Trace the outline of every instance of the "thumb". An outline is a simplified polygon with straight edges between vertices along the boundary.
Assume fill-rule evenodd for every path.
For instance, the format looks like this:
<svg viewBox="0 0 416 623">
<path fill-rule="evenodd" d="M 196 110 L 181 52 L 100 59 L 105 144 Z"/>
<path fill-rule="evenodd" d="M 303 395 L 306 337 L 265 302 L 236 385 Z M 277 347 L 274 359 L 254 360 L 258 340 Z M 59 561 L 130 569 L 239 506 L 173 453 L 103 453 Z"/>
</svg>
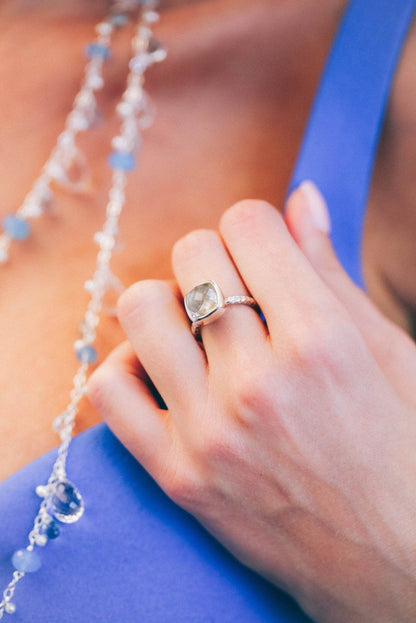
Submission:
<svg viewBox="0 0 416 623">
<path fill-rule="evenodd" d="M 364 338 L 374 357 L 396 389 L 404 397 L 410 398 L 413 393 L 413 382 L 416 372 L 416 348 L 414 343 L 406 334 L 383 315 L 375 306 L 364 292 L 354 284 L 339 262 L 329 238 L 331 224 L 328 209 L 322 195 L 313 182 L 305 181 L 292 193 L 287 202 L 285 218 L 289 231 L 317 273 L 345 307 Z"/>
</svg>

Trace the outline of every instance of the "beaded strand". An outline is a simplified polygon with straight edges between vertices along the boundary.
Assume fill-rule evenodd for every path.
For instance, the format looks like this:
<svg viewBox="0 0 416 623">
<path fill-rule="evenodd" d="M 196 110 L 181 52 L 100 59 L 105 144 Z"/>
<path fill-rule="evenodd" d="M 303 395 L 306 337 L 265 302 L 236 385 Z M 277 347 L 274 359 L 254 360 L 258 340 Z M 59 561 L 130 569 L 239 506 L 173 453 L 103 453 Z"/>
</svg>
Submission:
<svg viewBox="0 0 416 623">
<path fill-rule="evenodd" d="M 9 249 L 13 240 L 25 240 L 30 236 L 31 228 L 29 221 L 40 217 L 52 202 L 53 194 L 51 187 L 52 182 L 73 192 L 81 192 L 86 186 L 87 182 L 85 158 L 76 145 L 77 135 L 93 127 L 96 121 L 98 111 L 95 93 L 104 87 L 103 69 L 104 62 L 111 56 L 110 44 L 114 29 L 127 23 L 126 14 L 114 12 L 114 8 L 106 19 L 96 25 L 96 39 L 85 47 L 84 53 L 88 60 L 85 68 L 83 81 L 65 121 L 64 129 L 58 137 L 56 143 L 44 165 L 39 176 L 35 181 L 17 211 L 6 215 L 2 220 L 3 231 L 0 235 L 0 263 L 5 264 L 9 258 Z M 75 166 L 84 172 L 80 179 L 71 180 L 70 171 Z"/>
<path fill-rule="evenodd" d="M 164 60 L 167 51 L 152 36 L 151 25 L 160 18 L 156 10 L 157 0 L 141 0 L 142 9 L 136 32 L 132 42 L 132 57 L 130 61 L 126 88 L 116 109 L 121 121 L 120 134 L 112 139 L 113 150 L 108 157 L 108 162 L 113 171 L 105 219 L 102 229 L 93 236 L 99 248 L 93 277 L 84 284 L 91 296 L 81 325 L 81 338 L 74 343 L 75 354 L 80 363 L 74 378 L 68 406 L 54 421 L 53 428 L 59 434 L 61 441 L 47 484 L 36 487 L 36 492 L 42 499 L 31 530 L 28 536 L 29 546 L 12 553 L 12 563 L 15 568 L 11 580 L 4 591 L 0 607 L 0 620 L 5 613 L 12 614 L 17 610 L 12 600 L 17 583 L 28 573 L 36 572 L 41 566 L 41 558 L 35 549 L 60 536 L 59 523 L 68 524 L 79 520 L 84 512 L 84 501 L 76 486 L 66 478 L 66 460 L 73 435 L 74 421 L 79 409 L 79 402 L 85 394 L 88 367 L 97 360 L 97 352 L 94 345 L 104 295 L 116 278 L 109 269 L 118 231 L 119 218 L 125 203 L 126 174 L 136 166 L 136 154 L 140 144 L 139 130 L 148 126 L 150 122 L 150 101 L 144 89 L 144 72 L 151 64 Z M 109 55 L 109 37 L 115 22 L 123 23 L 123 13 L 117 13 L 97 26 L 98 40 L 86 48 L 91 61 L 87 66 L 85 83 L 76 99 L 75 106 L 68 118 L 66 128 L 37 181 L 42 189 L 48 188 L 52 178 L 51 171 L 60 162 L 62 143 L 73 145 L 75 134 L 85 128 L 85 119 L 91 116 L 95 105 L 93 91 L 100 87 L 102 63 Z M 23 206 L 38 205 L 39 195 L 29 193 L 27 201 L 17 213 L 22 222 L 34 216 L 27 207 L 22 213 Z M 132 0 L 117 0 L 116 5 L 119 10 L 131 9 Z M 13 237 L 7 230 L 2 239 L 6 239 L 7 245 Z"/>
</svg>

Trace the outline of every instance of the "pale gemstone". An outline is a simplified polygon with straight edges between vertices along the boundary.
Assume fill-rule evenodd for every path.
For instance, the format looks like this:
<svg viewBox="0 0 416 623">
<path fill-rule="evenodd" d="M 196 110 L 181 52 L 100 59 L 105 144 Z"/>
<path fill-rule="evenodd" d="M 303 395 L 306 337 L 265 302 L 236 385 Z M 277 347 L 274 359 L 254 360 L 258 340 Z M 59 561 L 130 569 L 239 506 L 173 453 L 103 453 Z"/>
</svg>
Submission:
<svg viewBox="0 0 416 623">
<path fill-rule="evenodd" d="M 155 23 L 159 21 L 159 14 L 155 11 L 149 10 L 151 11 L 148 11 L 144 12 L 143 17 L 146 22 L 150 24 L 151 23 Z"/>
<path fill-rule="evenodd" d="M 5 612 L 9 613 L 7 614 L 11 614 L 15 613 L 16 609 L 16 608 L 15 604 L 11 602 L 7 602 L 5 605 Z"/>
<path fill-rule="evenodd" d="M 35 541 L 37 545 L 42 547 L 46 545 L 48 540 L 46 536 L 43 534 L 39 534 L 35 537 Z"/>
<path fill-rule="evenodd" d="M 96 32 L 101 35 L 106 36 L 110 35 L 111 34 L 113 29 L 113 25 L 109 22 L 105 21 L 98 24 L 97 24 L 96 28 Z"/>
<path fill-rule="evenodd" d="M 219 302 L 217 293 L 214 286 L 211 283 L 207 282 L 194 287 L 186 296 L 186 306 L 193 319 L 203 317 L 212 312 L 218 307 Z"/>
<path fill-rule="evenodd" d="M 149 41 L 148 48 L 148 53 L 151 57 L 154 62 L 160 62 L 166 59 L 167 53 L 166 49 L 163 46 L 155 37 L 151 37 Z"/>
<path fill-rule="evenodd" d="M 102 88 L 104 83 L 103 78 L 97 73 L 93 72 L 89 72 L 87 76 L 87 80 L 86 81 L 87 87 L 88 87 L 94 90 L 97 90 Z"/>
<path fill-rule="evenodd" d="M 134 112 L 134 108 L 132 104 L 130 102 L 126 101 L 122 101 L 117 105 L 116 110 L 119 116 L 123 118 L 132 115 Z"/>
<path fill-rule="evenodd" d="M 49 490 L 47 486 L 42 485 L 38 485 L 35 490 L 37 495 L 42 498 L 46 497 L 48 494 Z"/>
</svg>

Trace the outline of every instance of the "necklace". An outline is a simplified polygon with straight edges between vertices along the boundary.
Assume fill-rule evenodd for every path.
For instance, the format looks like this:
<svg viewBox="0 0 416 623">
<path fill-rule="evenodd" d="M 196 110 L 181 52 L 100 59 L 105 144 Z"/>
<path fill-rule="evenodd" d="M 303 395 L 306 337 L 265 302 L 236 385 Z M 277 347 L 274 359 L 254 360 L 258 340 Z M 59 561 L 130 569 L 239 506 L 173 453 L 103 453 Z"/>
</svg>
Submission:
<svg viewBox="0 0 416 623">
<path fill-rule="evenodd" d="M 11 241 L 26 239 L 30 234 L 30 220 L 42 216 L 53 196 L 51 188 L 52 181 L 73 192 L 80 192 L 88 183 L 85 159 L 76 144 L 76 136 L 93 125 L 97 114 L 95 92 L 103 87 L 103 64 L 111 55 L 110 44 L 113 31 L 127 23 L 135 9 L 140 5 L 140 13 L 132 42 L 132 53 L 126 87 L 116 108 L 120 121 L 120 133 L 112 139 L 112 150 L 107 159 L 113 173 L 103 227 L 93 236 L 98 249 L 94 274 L 84 285 L 90 296 L 80 328 L 80 338 L 74 342 L 74 350 L 79 366 L 74 377 L 68 407 L 53 421 L 53 428 L 62 440 L 47 483 L 36 487 L 36 492 L 42 500 L 28 536 L 29 545 L 12 553 L 11 559 L 14 569 L 11 580 L 3 592 L 0 608 L 0 618 L 17 610 L 12 599 L 18 582 L 28 573 L 36 572 L 43 563 L 37 550 L 60 535 L 60 525 L 74 523 L 80 519 L 85 509 L 84 501 L 78 489 L 67 477 L 66 462 L 80 401 L 86 393 L 88 367 L 97 360 L 98 355 L 94 345 L 105 293 L 120 283 L 111 270 L 110 264 L 118 233 L 119 218 L 125 203 L 126 174 L 135 168 L 137 151 L 140 145 L 140 131 L 150 125 L 151 119 L 149 99 L 144 89 L 144 72 L 154 63 L 164 60 L 167 52 L 153 36 L 151 26 L 158 21 L 157 0 L 116 0 L 106 18 L 96 26 L 96 39 L 86 47 L 85 52 L 88 59 L 81 88 L 75 98 L 73 107 L 66 120 L 65 127 L 38 177 L 16 213 L 7 215 L 3 220 L 3 232 L 0 236 L 0 263 L 7 263 Z"/>
</svg>

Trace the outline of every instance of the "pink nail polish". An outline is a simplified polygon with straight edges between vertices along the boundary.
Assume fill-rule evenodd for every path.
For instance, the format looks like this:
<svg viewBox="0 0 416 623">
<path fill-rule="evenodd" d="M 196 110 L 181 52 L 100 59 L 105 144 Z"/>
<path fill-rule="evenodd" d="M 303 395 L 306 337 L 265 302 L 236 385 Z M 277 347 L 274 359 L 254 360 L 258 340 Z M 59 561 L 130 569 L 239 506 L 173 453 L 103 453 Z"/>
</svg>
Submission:
<svg viewBox="0 0 416 623">
<path fill-rule="evenodd" d="M 311 180 L 306 180 L 300 184 L 298 191 L 302 192 L 308 206 L 310 214 L 315 225 L 319 230 L 326 234 L 330 233 L 331 225 L 329 213 L 325 199 L 315 184 Z"/>
</svg>

